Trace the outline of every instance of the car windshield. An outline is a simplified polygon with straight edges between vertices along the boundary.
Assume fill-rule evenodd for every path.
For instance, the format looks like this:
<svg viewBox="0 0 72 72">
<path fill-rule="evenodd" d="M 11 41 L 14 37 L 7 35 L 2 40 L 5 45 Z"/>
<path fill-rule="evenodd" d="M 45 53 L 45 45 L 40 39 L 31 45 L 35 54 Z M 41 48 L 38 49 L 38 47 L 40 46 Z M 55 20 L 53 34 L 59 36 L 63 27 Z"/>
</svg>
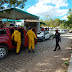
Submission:
<svg viewBox="0 0 72 72">
<path fill-rule="evenodd" d="M 38 32 L 37 34 L 43 35 L 45 33 L 43 32 Z"/>
</svg>

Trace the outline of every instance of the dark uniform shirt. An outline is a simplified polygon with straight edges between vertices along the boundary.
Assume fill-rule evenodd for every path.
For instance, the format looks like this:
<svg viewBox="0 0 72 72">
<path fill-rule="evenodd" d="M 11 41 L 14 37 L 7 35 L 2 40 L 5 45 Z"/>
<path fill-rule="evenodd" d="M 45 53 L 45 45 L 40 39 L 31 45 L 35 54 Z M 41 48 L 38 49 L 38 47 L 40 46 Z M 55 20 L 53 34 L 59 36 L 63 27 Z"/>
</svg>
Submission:
<svg viewBox="0 0 72 72">
<path fill-rule="evenodd" d="M 61 41 L 60 34 L 61 33 L 55 33 L 55 37 L 53 37 L 57 40 Z"/>
</svg>

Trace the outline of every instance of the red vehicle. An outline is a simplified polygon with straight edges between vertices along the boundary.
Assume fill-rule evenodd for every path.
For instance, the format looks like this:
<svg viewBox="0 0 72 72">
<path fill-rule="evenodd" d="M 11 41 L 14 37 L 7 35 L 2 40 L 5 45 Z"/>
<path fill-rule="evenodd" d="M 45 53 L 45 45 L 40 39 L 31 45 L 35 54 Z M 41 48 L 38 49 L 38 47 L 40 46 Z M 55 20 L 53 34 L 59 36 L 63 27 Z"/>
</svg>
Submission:
<svg viewBox="0 0 72 72">
<path fill-rule="evenodd" d="M 9 50 L 14 49 L 12 48 L 16 48 L 16 45 L 13 39 L 13 42 L 11 39 L 12 32 L 13 34 L 14 32 L 15 27 L 7 27 L 9 28 L 4 28 L 0 29 L 0 59 L 1 59 L 7 56 Z M 21 43 L 22 41 L 21 46 L 22 48 L 27 47 L 28 43 L 28 39 L 26 33 L 26 31 L 22 28 L 18 28 L 18 29 L 21 33 Z"/>
</svg>

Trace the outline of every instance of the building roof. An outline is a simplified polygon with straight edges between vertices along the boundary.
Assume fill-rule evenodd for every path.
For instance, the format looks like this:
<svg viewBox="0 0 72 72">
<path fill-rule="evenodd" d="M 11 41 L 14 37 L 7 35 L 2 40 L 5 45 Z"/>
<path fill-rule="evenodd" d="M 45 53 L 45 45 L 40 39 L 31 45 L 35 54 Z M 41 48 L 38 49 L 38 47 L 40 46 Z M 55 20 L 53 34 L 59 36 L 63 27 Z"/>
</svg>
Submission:
<svg viewBox="0 0 72 72">
<path fill-rule="evenodd" d="M 39 23 L 45 25 L 47 25 L 45 23 L 41 22 Z"/>
<path fill-rule="evenodd" d="M 40 22 L 40 20 L 30 20 L 26 19 L 28 20 L 24 20 L 24 22 Z"/>
<path fill-rule="evenodd" d="M 26 20 L 27 19 L 31 19 L 38 20 L 40 18 L 38 16 L 31 14 L 22 10 L 15 8 L 11 8 L 9 9 L 8 9 L 0 11 L 0 18 L 1 18 L 14 19 L 14 20 L 25 19 Z"/>
</svg>

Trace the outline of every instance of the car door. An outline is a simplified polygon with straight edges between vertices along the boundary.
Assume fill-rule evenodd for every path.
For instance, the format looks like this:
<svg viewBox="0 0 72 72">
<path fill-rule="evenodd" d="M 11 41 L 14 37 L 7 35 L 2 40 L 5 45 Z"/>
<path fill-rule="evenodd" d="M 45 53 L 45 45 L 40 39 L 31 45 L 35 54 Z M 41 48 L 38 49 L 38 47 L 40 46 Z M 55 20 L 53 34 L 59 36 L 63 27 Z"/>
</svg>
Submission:
<svg viewBox="0 0 72 72">
<path fill-rule="evenodd" d="M 11 37 L 14 32 L 14 28 L 9 28 L 10 36 L 11 44 L 11 48 L 15 48 L 16 46 L 16 42 L 14 40 L 14 36 L 12 41 L 11 38 Z"/>
<path fill-rule="evenodd" d="M 49 31 L 47 34 L 48 34 L 48 39 L 50 36 Z"/>
<path fill-rule="evenodd" d="M 45 31 L 45 39 L 47 39 L 47 31 Z"/>
<path fill-rule="evenodd" d="M 28 38 L 26 34 L 26 32 L 23 28 L 24 36 L 24 47 L 27 47 L 28 45 Z"/>
</svg>

